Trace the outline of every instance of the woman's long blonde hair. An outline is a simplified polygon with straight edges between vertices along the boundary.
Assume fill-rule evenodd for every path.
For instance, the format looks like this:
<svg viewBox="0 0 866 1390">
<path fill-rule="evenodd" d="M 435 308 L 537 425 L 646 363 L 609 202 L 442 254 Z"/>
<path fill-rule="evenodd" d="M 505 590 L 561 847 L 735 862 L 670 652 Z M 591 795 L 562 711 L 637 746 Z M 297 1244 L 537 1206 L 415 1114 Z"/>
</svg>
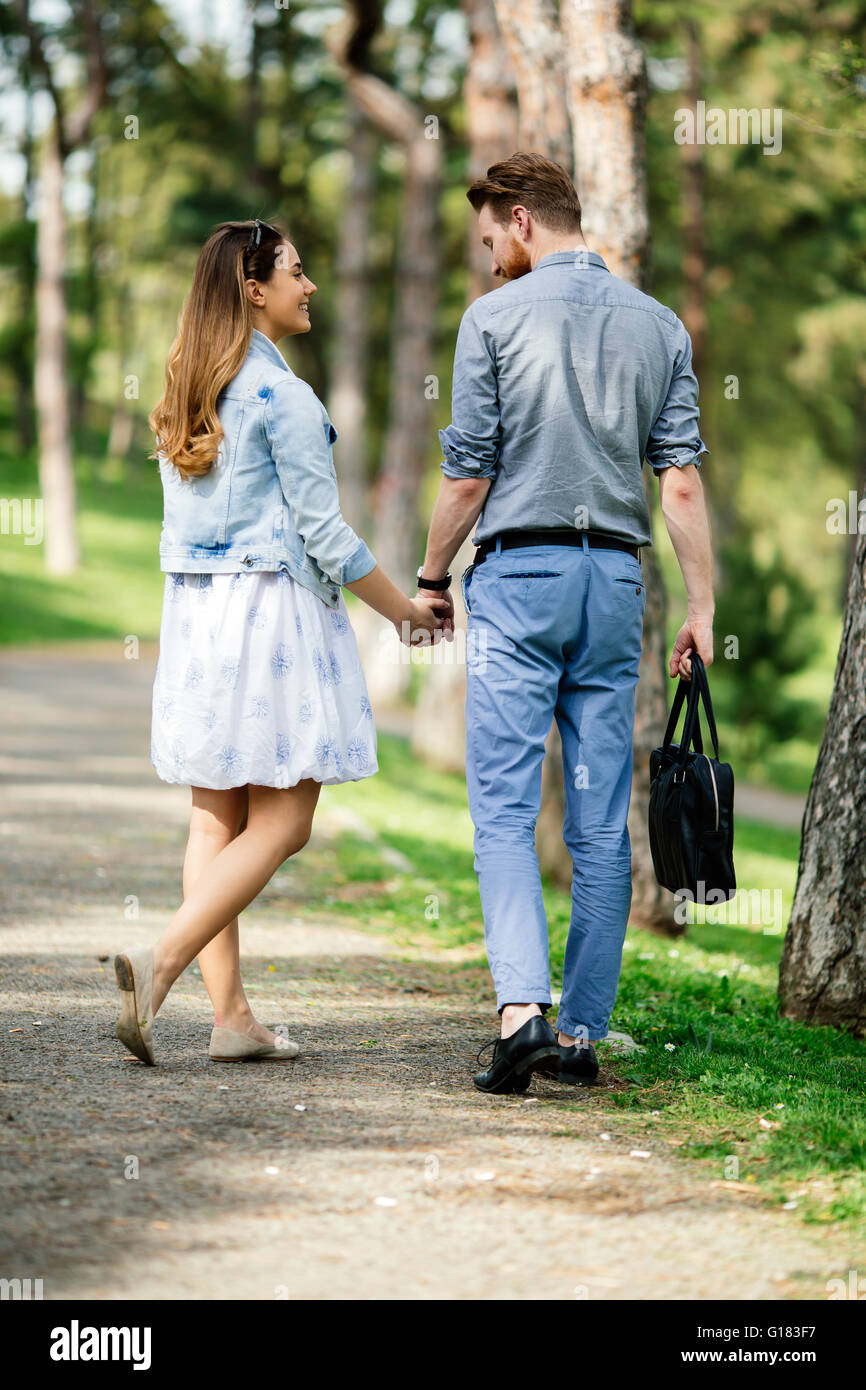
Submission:
<svg viewBox="0 0 866 1390">
<path fill-rule="evenodd" d="M 185 480 L 205 476 L 216 457 L 223 436 L 216 404 L 222 390 L 238 372 L 248 352 L 253 328 L 252 309 L 245 292 L 245 280 L 251 278 L 268 283 L 276 266 L 275 246 L 288 239 L 282 229 L 262 223 L 259 246 L 246 251 L 256 222 L 229 222 L 220 224 L 201 250 L 196 265 L 191 290 L 182 310 L 178 331 L 167 358 L 165 390 L 148 421 L 156 436 L 156 448 L 151 457 L 170 460 Z"/>
</svg>

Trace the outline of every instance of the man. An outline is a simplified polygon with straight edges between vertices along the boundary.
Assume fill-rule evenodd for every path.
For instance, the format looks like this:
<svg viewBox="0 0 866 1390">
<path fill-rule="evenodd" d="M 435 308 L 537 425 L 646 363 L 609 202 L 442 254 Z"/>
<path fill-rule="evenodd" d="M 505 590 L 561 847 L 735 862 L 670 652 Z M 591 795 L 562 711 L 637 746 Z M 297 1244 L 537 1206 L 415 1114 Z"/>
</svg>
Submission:
<svg viewBox="0 0 866 1390">
<path fill-rule="evenodd" d="M 536 1069 L 570 1083 L 594 1081 L 598 1070 L 593 1043 L 605 1037 L 616 995 L 631 897 L 630 846 L 626 822 L 631 788 L 633 724 L 646 595 L 638 552 L 652 541 L 641 467 L 645 458 L 659 478 L 662 510 L 686 584 L 687 613 L 670 655 L 669 675 L 690 679 L 692 650 L 711 665 L 713 602 L 710 535 L 698 470 L 703 453 L 690 339 L 675 313 L 613 275 L 582 238 L 578 196 L 565 170 L 540 155 L 520 153 L 492 167 L 467 190 L 496 274 L 508 282 L 470 305 L 462 319 L 455 352 L 452 424 L 440 433 L 443 475 L 418 586 L 431 600 L 447 590 L 449 565 L 476 521 L 476 559 L 462 578 L 467 615 L 467 781 L 487 948 L 502 1026 L 489 1067 L 474 1078 L 478 1089 L 498 1093 L 524 1090 Z M 573 859 L 572 909 L 556 1035 L 544 1016 L 551 1004 L 546 921 L 534 840 L 545 742 L 554 717 L 562 737 L 566 805 L 564 838 Z"/>
</svg>

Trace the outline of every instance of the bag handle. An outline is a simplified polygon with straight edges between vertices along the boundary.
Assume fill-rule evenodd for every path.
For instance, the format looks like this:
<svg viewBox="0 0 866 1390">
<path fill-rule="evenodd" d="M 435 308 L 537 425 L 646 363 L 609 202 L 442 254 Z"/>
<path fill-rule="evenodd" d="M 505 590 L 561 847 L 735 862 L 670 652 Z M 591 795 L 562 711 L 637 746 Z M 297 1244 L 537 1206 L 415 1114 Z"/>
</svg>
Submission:
<svg viewBox="0 0 866 1390">
<path fill-rule="evenodd" d="M 720 760 L 719 746 L 716 723 L 713 710 L 706 667 L 701 657 L 696 653 L 692 653 L 691 659 L 694 679 L 696 673 L 699 684 L 700 694 L 703 701 L 705 715 L 716 759 Z M 699 747 L 698 751 L 702 751 Z"/>
<path fill-rule="evenodd" d="M 679 749 L 678 764 L 684 767 L 693 739 L 697 752 L 703 752 L 698 717 L 698 703 L 700 691 L 694 676 L 690 682 L 681 678 L 677 687 L 663 741 L 663 751 L 667 752 L 670 747 L 683 704 L 687 701 L 686 712 Z"/>
<path fill-rule="evenodd" d="M 699 714 L 701 701 L 703 701 L 705 717 L 716 759 L 720 759 L 717 729 L 710 693 L 706 668 L 701 657 L 694 650 L 691 655 L 692 671 L 692 681 L 686 681 L 681 678 L 675 695 L 663 741 L 663 747 L 666 751 L 671 744 L 683 703 L 688 699 L 678 761 L 684 767 L 692 743 L 699 754 L 703 753 Z"/>
</svg>

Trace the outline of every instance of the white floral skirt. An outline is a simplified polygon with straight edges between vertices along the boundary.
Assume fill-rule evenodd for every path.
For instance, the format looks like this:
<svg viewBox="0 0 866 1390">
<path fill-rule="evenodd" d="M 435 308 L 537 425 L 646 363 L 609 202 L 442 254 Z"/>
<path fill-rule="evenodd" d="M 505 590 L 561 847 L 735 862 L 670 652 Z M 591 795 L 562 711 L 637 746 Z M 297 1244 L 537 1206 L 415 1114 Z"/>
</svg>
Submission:
<svg viewBox="0 0 866 1390">
<path fill-rule="evenodd" d="M 325 784 L 359 780 L 378 772 L 375 723 L 355 640 L 342 595 L 334 610 L 287 574 L 278 572 L 166 574 L 158 663 L 153 692 L 151 759 L 159 777 L 168 783 L 224 789 L 250 784 L 287 788 L 308 777 Z"/>
</svg>

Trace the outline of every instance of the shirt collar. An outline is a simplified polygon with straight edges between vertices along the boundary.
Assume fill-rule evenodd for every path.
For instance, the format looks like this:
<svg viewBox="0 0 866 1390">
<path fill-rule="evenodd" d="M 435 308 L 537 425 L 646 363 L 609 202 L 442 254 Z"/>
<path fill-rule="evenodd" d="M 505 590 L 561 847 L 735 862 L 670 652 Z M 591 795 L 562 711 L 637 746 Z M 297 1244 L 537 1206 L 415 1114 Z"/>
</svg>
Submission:
<svg viewBox="0 0 866 1390">
<path fill-rule="evenodd" d="M 291 370 L 276 344 L 260 331 L 253 327 L 250 345 L 250 350 L 257 350 L 287 371 Z"/>
<path fill-rule="evenodd" d="M 595 252 L 589 252 L 580 247 L 573 250 L 568 250 L 551 253 L 541 258 L 536 264 L 534 270 L 553 264 L 560 264 L 571 263 L 575 269 L 585 269 L 596 268 L 608 271 L 607 266 L 601 255 Z"/>
</svg>

